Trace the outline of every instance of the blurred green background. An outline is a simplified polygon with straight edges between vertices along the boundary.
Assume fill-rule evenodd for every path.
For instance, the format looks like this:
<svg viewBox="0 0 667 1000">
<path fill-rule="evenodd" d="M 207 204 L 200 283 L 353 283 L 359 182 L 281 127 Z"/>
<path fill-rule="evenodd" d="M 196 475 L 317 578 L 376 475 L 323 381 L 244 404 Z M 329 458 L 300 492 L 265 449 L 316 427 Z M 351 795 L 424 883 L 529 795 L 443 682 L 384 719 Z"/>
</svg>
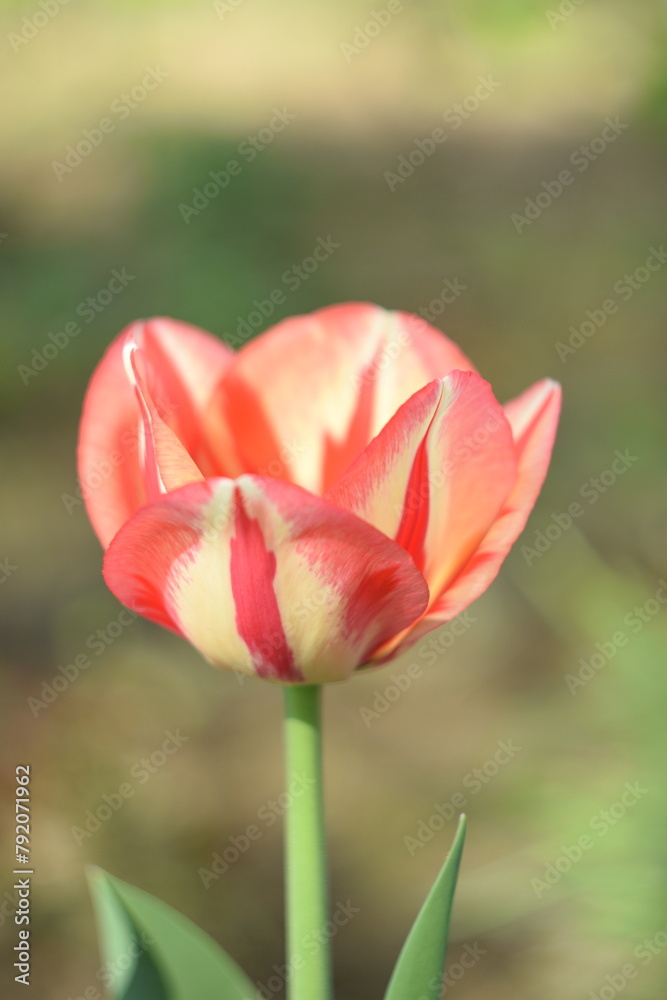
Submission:
<svg viewBox="0 0 667 1000">
<path fill-rule="evenodd" d="M 213 671 L 186 644 L 144 622 L 115 626 L 120 610 L 100 578 L 100 550 L 76 497 L 75 436 L 84 387 L 104 348 L 136 316 L 169 314 L 228 337 L 276 287 L 286 292 L 271 321 L 337 301 L 360 299 L 430 315 L 471 357 L 504 400 L 545 374 L 563 381 L 565 406 L 553 467 L 528 527 L 490 591 L 471 608 L 467 629 L 443 633 L 435 666 L 428 651 L 326 691 L 326 769 L 333 902 L 350 900 L 360 911 L 334 940 L 338 998 L 380 998 L 400 944 L 452 840 L 451 796 L 463 794 L 471 823 L 455 913 L 450 994 L 461 1000 L 572 1000 L 615 990 L 640 1000 L 667 996 L 665 608 L 655 596 L 667 574 L 665 519 L 665 272 L 659 262 L 666 233 L 667 10 L 661 2 L 482 0 L 406 3 L 389 17 L 385 3 L 269 4 L 266 0 L 118 3 L 44 0 L 44 4 L 5 3 L 2 10 L 0 244 L 2 263 L 1 611 L 3 833 L 3 893 L 11 886 L 14 768 L 31 763 L 34 818 L 33 996 L 66 1000 L 103 987 L 83 869 L 91 861 L 167 900 L 223 943 L 257 982 L 266 983 L 283 957 L 280 807 L 280 691 Z M 73 831 L 178 729 L 187 739 L 97 831 L 77 844 Z M 204 889 L 201 872 L 253 823 L 262 837 Z M 186 223 L 182 206 L 235 157 L 243 170 Z M 320 236 L 341 246 L 296 288 L 282 276 L 309 256 Z M 48 706 L 31 703 L 82 652 L 92 661 Z M 296 117 L 251 159 L 239 146 L 268 126 L 277 107 Z M 3 997 L 12 984 L 14 931 L 2 896 Z M 112 126 L 79 164 L 68 150 L 106 117 Z M 395 701 L 392 686 L 414 661 L 422 672 Z M 82 332 L 56 351 L 43 348 L 77 319 Z M 115 268 L 133 277 L 117 296 L 103 293 Z M 500 740 L 522 749 L 500 766 L 492 762 Z M 479 958 L 458 980 L 458 959 L 468 944 Z M 417 163 L 434 128 L 447 136 Z M 149 70 L 161 81 L 150 91 L 136 91 Z M 621 474 L 611 471 L 617 450 L 630 455 Z M 574 502 L 583 512 L 569 526 L 563 515 Z M 618 979 L 628 962 L 637 970 L 630 982 Z M 103 305 L 88 322 L 85 301 Z M 442 296 L 447 281 L 465 290 Z"/>
</svg>

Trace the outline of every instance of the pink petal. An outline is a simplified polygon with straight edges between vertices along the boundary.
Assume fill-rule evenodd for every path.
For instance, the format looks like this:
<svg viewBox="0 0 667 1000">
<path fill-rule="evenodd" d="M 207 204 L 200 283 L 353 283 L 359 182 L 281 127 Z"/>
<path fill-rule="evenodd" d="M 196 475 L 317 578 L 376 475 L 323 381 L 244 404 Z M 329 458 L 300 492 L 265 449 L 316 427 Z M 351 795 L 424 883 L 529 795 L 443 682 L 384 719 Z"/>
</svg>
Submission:
<svg viewBox="0 0 667 1000">
<path fill-rule="evenodd" d="M 184 486 L 136 512 L 118 533 L 106 552 L 104 573 L 110 589 L 131 609 L 183 635 L 216 665 L 277 681 L 318 683 L 342 679 L 370 658 L 376 649 L 422 614 L 429 598 L 426 583 L 407 553 L 367 524 L 291 484 L 254 476 L 242 476 L 239 480 L 213 479 Z"/>
<path fill-rule="evenodd" d="M 139 342 L 146 362 L 149 391 L 163 417 L 169 414 L 168 424 L 197 464 L 210 472 L 210 458 L 203 440 L 201 415 L 206 409 L 211 395 L 234 355 L 226 345 L 199 329 L 170 319 L 158 318 L 133 324 L 114 340 L 93 375 L 86 396 L 80 429 L 78 455 L 79 476 L 89 517 L 103 545 L 107 545 L 118 529 L 147 498 L 139 444 L 140 414 L 135 392 L 124 368 L 122 353 L 128 334 Z"/>
<path fill-rule="evenodd" d="M 500 514 L 471 558 L 431 608 L 411 638 L 411 642 L 455 617 L 487 589 L 496 576 L 508 552 L 522 531 L 534 505 L 546 475 L 552 452 L 561 405 L 561 388 L 556 382 L 546 379 L 537 383 L 516 399 L 505 406 L 505 412 L 512 428 L 518 459 L 518 473 L 515 485 Z"/>
<path fill-rule="evenodd" d="M 428 581 L 432 604 L 466 565 L 496 519 L 516 482 L 517 466 L 511 429 L 487 382 L 474 373 L 455 371 L 442 380 L 435 380 L 413 395 L 324 498 L 368 521 L 407 550 Z"/>
<path fill-rule="evenodd" d="M 402 403 L 427 382 L 454 369 L 471 370 L 472 364 L 452 342 L 417 316 L 386 311 L 374 305 L 352 303 L 325 308 L 311 314 L 287 319 L 241 348 L 211 408 L 230 427 L 239 450 L 239 461 L 247 471 L 274 476 L 297 483 L 318 494 L 329 488 L 388 421 Z"/>
</svg>

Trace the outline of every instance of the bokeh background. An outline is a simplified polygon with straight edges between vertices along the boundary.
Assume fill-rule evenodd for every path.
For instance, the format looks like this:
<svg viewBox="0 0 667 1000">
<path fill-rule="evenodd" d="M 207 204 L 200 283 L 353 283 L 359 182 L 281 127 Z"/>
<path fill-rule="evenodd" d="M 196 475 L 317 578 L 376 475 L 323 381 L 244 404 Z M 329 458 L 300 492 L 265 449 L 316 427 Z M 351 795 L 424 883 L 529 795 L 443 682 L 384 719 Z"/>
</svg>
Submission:
<svg viewBox="0 0 667 1000">
<path fill-rule="evenodd" d="M 74 447 L 81 400 L 90 373 L 110 339 L 134 317 L 166 313 L 229 338 L 275 288 L 286 294 L 269 321 L 345 299 L 428 313 L 463 347 L 505 400 L 546 374 L 563 381 L 565 407 L 552 470 L 528 527 L 489 592 L 472 607 L 466 628 L 443 633 L 436 666 L 416 655 L 326 692 L 326 770 L 333 902 L 350 900 L 359 911 L 334 939 L 338 998 L 380 998 L 403 938 L 446 853 L 456 825 L 447 806 L 455 792 L 464 794 L 471 827 L 458 892 L 450 964 L 470 945 L 479 958 L 445 993 L 461 1000 L 566 1000 L 599 995 L 629 962 L 638 972 L 622 989 L 633 1000 L 661 1000 L 667 995 L 665 610 L 656 596 L 667 573 L 665 519 L 665 274 L 660 255 L 666 232 L 667 11 L 661 2 L 483 0 L 407 3 L 387 18 L 385 4 L 253 0 L 9 3 L 2 8 L 1 238 L 2 282 L 1 594 L 3 894 L 10 882 L 14 767 L 32 764 L 35 863 L 33 997 L 68 1000 L 102 984 L 83 867 L 91 861 L 167 900 L 218 939 L 261 984 L 283 960 L 281 833 L 274 802 L 281 791 L 281 692 L 213 671 L 187 645 L 144 622 L 116 625 L 121 609 L 101 582 L 99 549 L 76 493 Z M 177 729 L 188 739 L 98 831 L 78 845 L 72 831 Z M 185 220 L 181 206 L 271 121 L 277 107 L 295 116 L 202 210 Z M 199 872 L 255 822 L 262 837 L 206 889 Z M 341 245 L 296 287 L 282 276 L 309 256 L 319 237 Z M 114 128 L 67 173 L 56 165 L 106 116 Z M 32 703 L 81 652 L 92 664 L 42 708 Z M 438 127 L 448 136 L 398 183 L 386 178 Z M 10 897 L 2 896 L 2 995 L 12 995 Z M 618 308 L 585 335 L 573 333 L 610 298 Z M 390 687 L 414 660 L 422 672 L 397 700 Z M 42 348 L 77 318 L 82 332 L 56 351 Z M 118 295 L 104 294 L 114 269 L 133 277 Z M 492 764 L 500 740 L 522 748 L 500 766 Z M 572 846 L 587 833 L 593 845 L 576 862 Z M 554 180 L 566 168 L 574 178 L 556 198 Z M 80 307 L 91 295 L 102 308 L 86 321 Z M 160 83 L 131 97 L 150 69 Z M 575 502 L 583 512 L 570 526 L 562 515 Z M 517 220 L 542 191 L 531 221 Z"/>
</svg>

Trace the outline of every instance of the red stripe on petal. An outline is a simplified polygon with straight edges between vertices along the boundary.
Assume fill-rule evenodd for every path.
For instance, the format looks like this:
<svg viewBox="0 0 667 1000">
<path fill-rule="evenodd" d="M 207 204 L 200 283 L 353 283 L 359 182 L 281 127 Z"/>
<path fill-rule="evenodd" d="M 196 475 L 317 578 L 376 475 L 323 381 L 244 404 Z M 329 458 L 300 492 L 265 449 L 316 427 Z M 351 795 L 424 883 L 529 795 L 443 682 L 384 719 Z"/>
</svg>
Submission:
<svg viewBox="0 0 667 1000">
<path fill-rule="evenodd" d="M 231 584 L 235 605 L 237 630 L 252 655 L 255 668 L 260 677 L 287 682 L 298 682 L 304 679 L 300 671 L 296 668 L 292 651 L 287 641 L 273 584 L 277 565 L 275 553 L 267 549 L 259 522 L 249 516 L 244 506 L 241 489 L 235 488 L 235 535 L 230 541 L 230 562 Z"/>
<path fill-rule="evenodd" d="M 430 498 L 429 469 L 427 445 L 427 435 L 426 433 L 419 446 L 412 465 L 405 496 L 405 500 L 400 524 L 395 539 L 400 546 L 410 553 L 419 570 L 423 572 L 426 561 L 426 538 L 429 526 Z"/>
<path fill-rule="evenodd" d="M 327 485 L 336 482 L 348 468 L 353 460 L 363 451 L 372 436 L 373 413 L 375 398 L 375 388 L 376 362 L 375 360 L 359 375 L 360 385 L 356 406 L 345 436 L 340 442 L 336 442 L 329 434 L 324 434 L 324 449 L 321 488 L 325 489 Z"/>
<path fill-rule="evenodd" d="M 399 598 L 403 585 L 400 571 L 395 566 L 387 565 L 379 569 L 361 573 L 354 589 L 350 591 L 345 622 L 345 627 L 350 637 L 358 638 L 368 633 L 368 623 L 378 616 L 378 608 L 386 607 Z M 364 664 L 381 644 L 376 633 L 368 643 L 360 656 L 360 663 Z"/>
<path fill-rule="evenodd" d="M 103 572 L 107 585 L 118 598 L 135 612 L 181 635 L 186 636 L 179 623 L 171 596 L 171 577 L 174 566 L 194 557 L 201 543 L 201 534 L 191 521 L 189 509 L 177 500 L 169 504 L 143 506 L 143 516 L 138 513 L 131 517 L 113 539 L 106 552 Z M 211 497 L 210 489 L 206 483 L 191 484 L 189 496 L 196 497 L 200 503 L 210 503 Z M 150 524 L 152 531 L 146 531 L 145 524 Z"/>
</svg>

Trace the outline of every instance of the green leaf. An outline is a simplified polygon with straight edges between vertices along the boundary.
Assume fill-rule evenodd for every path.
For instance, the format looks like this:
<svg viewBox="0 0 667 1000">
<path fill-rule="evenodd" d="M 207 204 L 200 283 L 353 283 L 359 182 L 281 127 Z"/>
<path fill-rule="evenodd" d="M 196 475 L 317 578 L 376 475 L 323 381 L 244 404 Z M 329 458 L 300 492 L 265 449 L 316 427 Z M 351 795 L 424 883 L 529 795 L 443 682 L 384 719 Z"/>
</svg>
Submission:
<svg viewBox="0 0 667 1000">
<path fill-rule="evenodd" d="M 385 1000 L 436 1000 L 440 997 L 453 900 L 466 831 L 465 815 L 461 815 L 453 846 L 431 891 L 420 911 L 399 956 L 385 996 Z"/>
<path fill-rule="evenodd" d="M 229 956 L 209 937 L 189 920 L 161 901 L 99 869 L 92 869 L 88 875 L 96 910 L 104 963 L 101 979 L 109 988 L 109 1000 L 199 1000 L 256 1000 L 257 994 L 255 987 Z"/>
</svg>

